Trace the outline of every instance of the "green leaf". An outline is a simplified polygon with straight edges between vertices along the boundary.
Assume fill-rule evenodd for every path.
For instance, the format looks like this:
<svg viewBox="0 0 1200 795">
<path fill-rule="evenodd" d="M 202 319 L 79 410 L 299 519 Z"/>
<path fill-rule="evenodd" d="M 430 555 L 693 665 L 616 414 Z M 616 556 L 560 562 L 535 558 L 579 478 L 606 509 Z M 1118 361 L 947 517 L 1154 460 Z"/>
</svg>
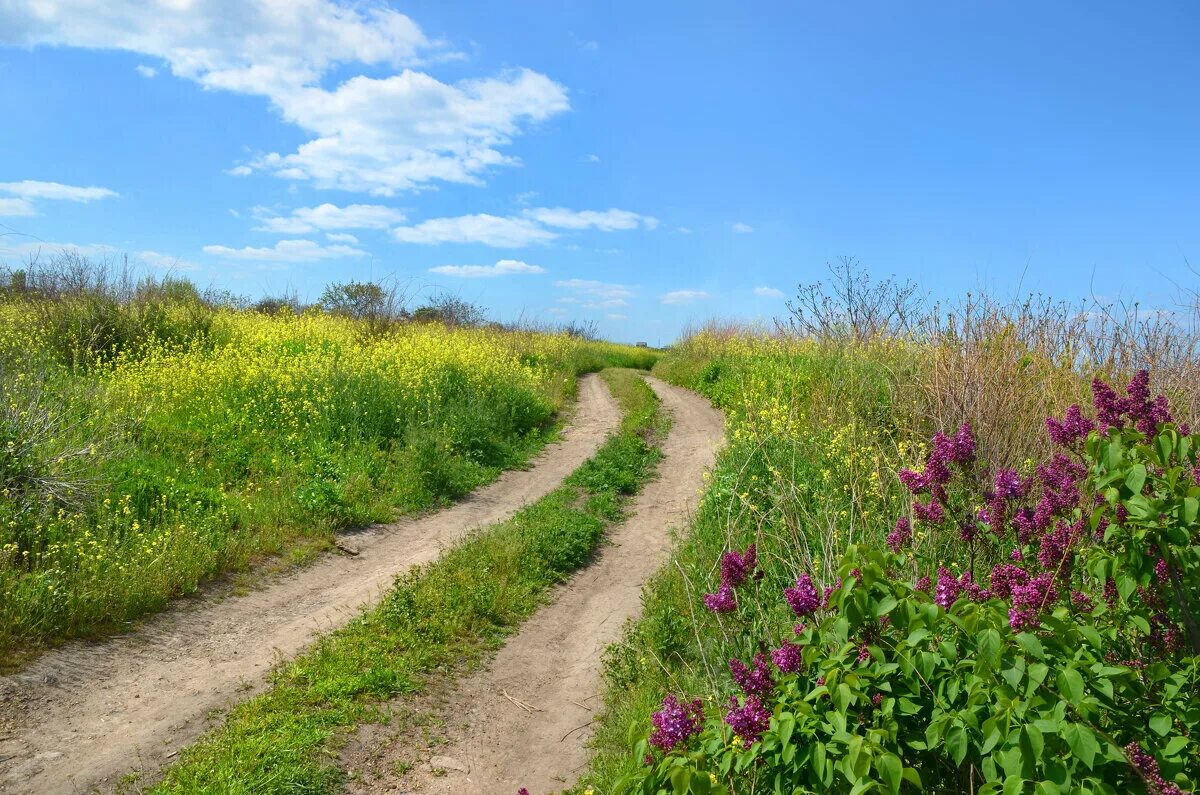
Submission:
<svg viewBox="0 0 1200 795">
<path fill-rule="evenodd" d="M 950 754 L 956 765 L 961 764 L 966 755 L 967 749 L 967 735 L 965 729 L 959 725 L 954 725 L 946 732 L 945 741 L 945 747 Z"/>
<path fill-rule="evenodd" d="M 1165 736 L 1171 732 L 1173 724 L 1172 719 L 1167 715 L 1160 713 L 1154 713 L 1149 722 L 1150 729 L 1160 736 Z"/>
<path fill-rule="evenodd" d="M 993 628 L 988 628 L 978 634 L 976 640 L 978 653 L 984 659 L 994 668 L 999 666 L 1000 659 L 1001 637 L 998 631 Z"/>
<path fill-rule="evenodd" d="M 1200 512 L 1200 501 L 1193 497 L 1185 497 L 1183 501 L 1182 515 L 1184 525 L 1191 525 L 1195 523 Z"/>
<path fill-rule="evenodd" d="M 1079 704 L 1082 700 L 1084 692 L 1084 685 L 1082 677 L 1074 668 L 1063 668 L 1059 673 L 1057 681 L 1060 692 L 1067 700 L 1073 704 Z"/>
<path fill-rule="evenodd" d="M 1184 748 L 1189 744 L 1187 738 L 1178 736 L 1171 739 L 1164 748 L 1162 753 L 1164 757 L 1172 757 L 1179 753 Z"/>
<path fill-rule="evenodd" d="M 873 612 L 875 617 L 880 617 L 892 611 L 899 603 L 896 597 L 889 595 L 874 605 Z"/>
<path fill-rule="evenodd" d="M 1037 659 L 1045 658 L 1044 651 L 1040 640 L 1034 635 L 1028 632 L 1023 632 L 1016 635 L 1016 641 L 1026 653 L 1028 655 Z"/>
<path fill-rule="evenodd" d="M 893 795 L 897 795 L 900 789 L 903 771 L 903 764 L 898 757 L 890 753 L 885 753 L 879 760 L 877 764 L 882 781 Z"/>
<path fill-rule="evenodd" d="M 1097 755 L 1101 752 L 1101 747 L 1093 732 L 1086 726 L 1079 724 L 1068 724 L 1062 729 L 1062 734 L 1073 754 L 1083 762 L 1089 770 L 1093 769 L 1094 761 Z"/>
<path fill-rule="evenodd" d="M 1129 489 L 1132 494 L 1137 495 L 1141 494 L 1147 475 L 1147 471 L 1145 465 L 1137 463 L 1130 468 L 1125 479 L 1125 486 Z"/>
</svg>

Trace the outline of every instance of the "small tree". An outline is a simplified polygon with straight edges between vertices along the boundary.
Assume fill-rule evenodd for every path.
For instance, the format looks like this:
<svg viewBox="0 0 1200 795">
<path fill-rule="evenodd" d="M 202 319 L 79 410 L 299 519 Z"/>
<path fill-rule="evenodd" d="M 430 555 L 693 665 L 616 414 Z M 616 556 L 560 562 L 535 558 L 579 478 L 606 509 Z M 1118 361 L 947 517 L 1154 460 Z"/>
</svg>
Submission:
<svg viewBox="0 0 1200 795">
<path fill-rule="evenodd" d="M 390 329 L 393 323 L 407 316 L 402 293 L 395 284 L 351 281 L 327 285 L 317 305 L 327 312 L 352 318 L 366 323 L 369 333 L 376 336 Z"/>
<path fill-rule="evenodd" d="M 483 325 L 486 321 L 486 308 L 466 301 L 455 295 L 448 293 L 441 293 L 431 298 L 426 304 L 413 312 L 412 319 L 419 322 L 440 322 L 449 326 L 473 328 Z"/>
</svg>

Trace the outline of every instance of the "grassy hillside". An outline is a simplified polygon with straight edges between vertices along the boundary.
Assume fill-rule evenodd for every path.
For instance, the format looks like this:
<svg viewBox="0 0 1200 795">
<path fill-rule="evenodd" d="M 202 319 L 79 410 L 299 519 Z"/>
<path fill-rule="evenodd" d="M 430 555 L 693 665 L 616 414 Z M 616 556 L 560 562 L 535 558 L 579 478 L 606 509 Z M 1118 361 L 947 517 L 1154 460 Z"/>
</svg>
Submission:
<svg viewBox="0 0 1200 795">
<path fill-rule="evenodd" d="M 335 529 L 421 511 L 461 496 L 506 468 L 519 465 L 554 432 L 556 413 L 571 396 L 577 374 L 611 365 L 649 367 L 653 352 L 555 334 L 366 318 L 269 306 L 273 314 L 224 305 L 183 282 L 147 282 L 119 285 L 83 272 L 75 282 L 61 278 L 35 289 L 21 275 L 0 291 L 0 660 L 49 639 L 105 630 L 156 609 L 215 574 L 245 567 L 259 556 L 287 551 L 297 561 L 328 543 Z"/>
</svg>

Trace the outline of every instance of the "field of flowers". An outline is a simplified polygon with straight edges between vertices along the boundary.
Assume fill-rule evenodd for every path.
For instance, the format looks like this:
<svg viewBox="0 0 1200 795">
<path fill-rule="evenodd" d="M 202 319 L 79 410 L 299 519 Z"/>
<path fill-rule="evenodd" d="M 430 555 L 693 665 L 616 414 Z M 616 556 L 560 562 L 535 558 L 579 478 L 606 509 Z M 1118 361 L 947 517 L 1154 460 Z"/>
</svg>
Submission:
<svg viewBox="0 0 1200 795">
<path fill-rule="evenodd" d="M 648 367 L 653 353 L 554 334 L 409 323 L 375 334 L 358 321 L 317 312 L 268 314 L 208 307 L 186 290 L 181 298 L 159 295 L 97 310 L 95 297 L 0 300 L 0 658 L 47 639 L 100 631 L 153 610 L 214 574 L 242 568 L 259 556 L 286 551 L 297 560 L 329 544 L 334 528 L 390 519 L 453 499 L 522 461 L 553 433 L 556 412 L 571 395 L 577 374 L 611 364 Z"/>
<path fill-rule="evenodd" d="M 599 793 L 1128 793 L 1170 795 L 1193 790 L 1200 776 L 1200 699 L 1200 635 L 1194 616 L 1200 594 L 1200 475 L 1187 421 L 1195 396 L 1178 372 L 1155 372 L 1169 396 L 1155 397 L 1146 373 L 1089 378 L 1077 359 L 1061 360 L 1010 338 L 988 336 L 979 347 L 887 337 L 846 342 L 710 329 L 689 338 L 658 363 L 656 373 L 707 395 L 727 412 L 729 438 L 690 531 L 646 594 L 644 616 L 606 656 L 607 710 L 598 722 L 595 758 L 581 786 Z"/>
</svg>

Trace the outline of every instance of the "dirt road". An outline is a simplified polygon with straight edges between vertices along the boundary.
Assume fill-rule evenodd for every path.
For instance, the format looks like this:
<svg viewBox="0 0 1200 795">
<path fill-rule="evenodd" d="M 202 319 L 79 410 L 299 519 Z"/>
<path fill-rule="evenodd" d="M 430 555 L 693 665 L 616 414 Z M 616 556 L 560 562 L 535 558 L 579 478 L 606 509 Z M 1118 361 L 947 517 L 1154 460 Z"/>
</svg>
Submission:
<svg viewBox="0 0 1200 795">
<path fill-rule="evenodd" d="M 723 434 L 723 418 L 701 396 L 648 378 L 675 420 L 665 443 L 658 477 L 635 499 L 630 520 L 610 532 L 609 541 L 595 561 L 554 594 L 553 602 L 536 613 L 497 655 L 491 666 L 462 682 L 444 713 L 452 732 L 449 743 L 437 749 L 438 769 L 422 763 L 402 778 L 387 775 L 396 768 L 386 754 L 372 766 L 384 776 L 365 784 L 360 791 L 433 795 L 467 793 L 513 795 L 521 785 L 538 795 L 572 785 L 587 761 L 586 744 L 593 707 L 599 707 L 601 651 L 619 638 L 625 620 L 639 614 L 641 587 L 666 558 L 670 544 L 670 528 L 682 526 L 699 502 L 703 472 L 712 465 Z M 394 756 L 407 753 L 399 742 L 391 751 Z M 455 737 L 452 729 L 466 724 Z"/>
<path fill-rule="evenodd" d="M 278 660 L 293 657 L 320 634 L 347 622 L 364 604 L 376 601 L 398 573 L 435 559 L 444 548 L 474 528 L 502 520 L 556 488 L 564 477 L 592 456 L 621 419 L 619 410 L 602 381 L 594 375 L 581 378 L 576 412 L 561 441 L 548 446 L 527 471 L 510 471 L 455 506 L 427 516 L 370 529 L 346 539 L 358 555 L 330 555 L 243 597 L 189 599 L 152 619 L 134 633 L 98 643 L 74 642 L 47 653 L 19 675 L 0 677 L 0 792 L 35 794 L 108 790 L 124 773 L 137 768 L 154 770 L 207 727 L 210 715 L 261 689 L 267 673 Z"/>
</svg>

